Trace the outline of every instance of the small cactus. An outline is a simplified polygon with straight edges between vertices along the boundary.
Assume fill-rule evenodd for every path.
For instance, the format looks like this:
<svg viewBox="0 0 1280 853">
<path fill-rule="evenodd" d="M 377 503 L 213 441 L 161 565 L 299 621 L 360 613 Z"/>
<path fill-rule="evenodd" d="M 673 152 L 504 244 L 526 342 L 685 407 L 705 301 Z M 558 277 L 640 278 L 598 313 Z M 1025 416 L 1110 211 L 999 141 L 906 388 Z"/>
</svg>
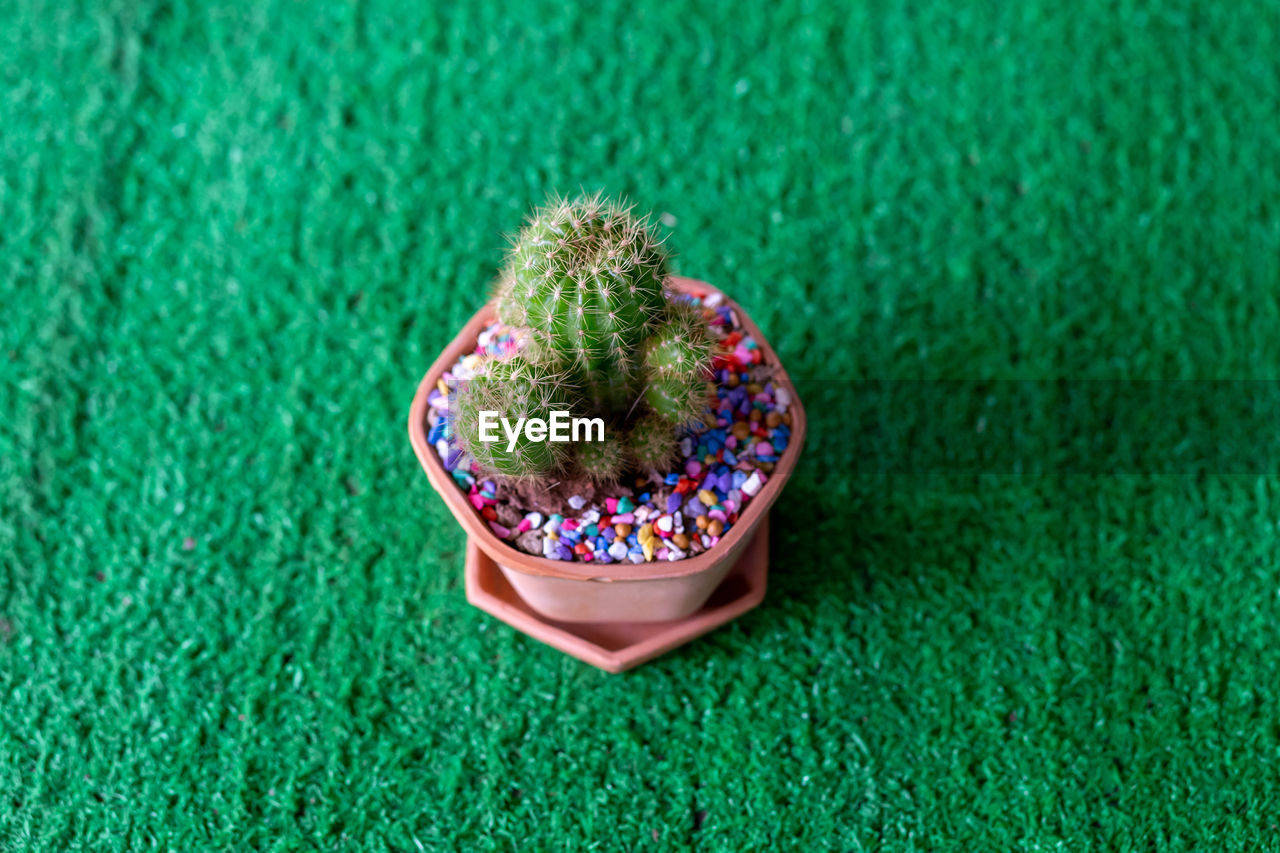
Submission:
<svg viewBox="0 0 1280 853">
<path fill-rule="evenodd" d="M 575 472 L 598 482 L 616 481 L 628 464 L 648 469 L 670 465 L 676 454 L 678 429 L 699 423 L 708 409 L 708 380 L 713 344 L 701 314 L 688 303 L 670 301 L 663 286 L 668 272 L 668 254 L 649 231 L 647 220 L 635 217 L 630 208 L 598 196 L 556 200 L 534 212 L 513 243 L 499 280 L 495 302 L 499 320 L 528 330 L 531 338 L 525 350 L 486 372 L 460 393 L 454 419 L 461 443 L 488 472 L 501 477 L 528 477 Z M 607 424 L 605 442 L 583 442 L 577 445 L 521 443 L 512 452 L 477 440 L 479 403 L 517 415 L 547 409 L 553 402 L 576 413 L 604 418 Z"/>
<path fill-rule="evenodd" d="M 665 468 L 673 462 L 677 454 L 678 445 L 671 423 L 656 413 L 641 418 L 632 427 L 628 435 L 628 443 L 632 457 L 639 466 L 645 470 Z"/>
<path fill-rule="evenodd" d="M 502 478 L 513 480 L 527 480 L 555 473 L 565 465 L 568 455 L 566 444 L 544 441 L 531 441 L 521 432 L 512 448 L 507 436 L 499 428 L 497 441 L 487 442 L 481 440 L 481 411 L 498 412 L 510 420 L 533 418 L 549 419 L 552 412 L 566 406 L 561 376 L 549 366 L 516 357 L 489 362 L 479 374 L 464 383 L 457 392 L 452 412 L 452 427 L 462 445 L 484 469 Z"/>
</svg>

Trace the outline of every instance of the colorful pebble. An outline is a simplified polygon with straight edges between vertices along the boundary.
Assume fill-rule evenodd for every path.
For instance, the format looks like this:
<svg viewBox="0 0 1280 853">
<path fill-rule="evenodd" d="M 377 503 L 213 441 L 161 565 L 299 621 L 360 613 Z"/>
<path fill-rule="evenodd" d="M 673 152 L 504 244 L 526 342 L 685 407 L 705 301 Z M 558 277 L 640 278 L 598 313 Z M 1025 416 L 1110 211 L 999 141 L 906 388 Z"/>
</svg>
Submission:
<svg viewBox="0 0 1280 853">
<path fill-rule="evenodd" d="M 714 293 L 700 301 L 721 348 L 713 363 L 716 396 L 709 428 L 679 437 L 681 461 L 663 476 L 624 484 L 635 488 L 630 494 L 589 501 L 581 495 L 572 495 L 565 501 L 574 512 L 569 518 L 529 511 L 513 526 L 498 522 L 499 490 L 491 480 L 476 481 L 480 469 L 448 432 L 448 396 L 479 370 L 486 358 L 516 352 L 522 344 L 509 328 L 496 323 L 480 332 L 475 351 L 462 357 L 429 394 L 428 440 L 475 509 L 498 537 L 511 541 L 528 532 L 541 530 L 540 552 L 548 559 L 635 563 L 684 559 L 713 546 L 730 530 L 747 503 L 759 493 L 790 444 L 791 394 L 756 371 L 755 366 L 763 363 L 763 350 L 739 325 L 739 317 Z"/>
</svg>

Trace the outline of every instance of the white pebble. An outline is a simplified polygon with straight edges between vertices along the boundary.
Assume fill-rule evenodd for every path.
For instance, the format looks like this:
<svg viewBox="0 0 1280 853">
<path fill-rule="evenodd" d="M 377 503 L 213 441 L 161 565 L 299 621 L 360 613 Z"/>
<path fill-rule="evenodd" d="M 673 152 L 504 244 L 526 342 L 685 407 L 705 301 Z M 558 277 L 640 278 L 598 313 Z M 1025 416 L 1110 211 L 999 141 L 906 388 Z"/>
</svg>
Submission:
<svg viewBox="0 0 1280 853">
<path fill-rule="evenodd" d="M 680 440 L 680 450 L 683 457 L 688 457 L 693 453 L 694 445 L 692 437 L 687 436 Z"/>
<path fill-rule="evenodd" d="M 615 541 L 608 549 L 608 555 L 616 561 L 621 561 L 627 557 L 628 547 L 624 541 Z"/>
<path fill-rule="evenodd" d="M 542 542 L 542 552 L 545 557 L 552 557 L 556 554 L 558 544 L 556 541 L 549 538 L 544 538 Z"/>
<path fill-rule="evenodd" d="M 742 485 L 741 491 L 749 496 L 754 496 L 759 492 L 763 484 L 761 473 L 756 469 Z"/>
<path fill-rule="evenodd" d="M 600 518 L 600 514 L 598 510 L 593 509 L 583 513 L 580 519 L 584 526 L 598 522 Z"/>
<path fill-rule="evenodd" d="M 723 295 L 719 293 L 710 293 L 702 300 L 702 304 L 707 307 L 715 307 L 721 304 L 723 300 Z"/>
<path fill-rule="evenodd" d="M 667 515 L 663 515 L 656 520 L 655 525 L 657 529 L 663 532 L 670 533 L 673 528 L 673 521 L 671 516 Z"/>
<path fill-rule="evenodd" d="M 775 387 L 775 400 L 778 406 L 784 411 L 786 406 L 790 404 L 791 400 L 791 394 L 786 387 L 779 385 Z"/>
<path fill-rule="evenodd" d="M 582 509 L 585 505 L 586 501 L 581 495 L 573 495 L 568 498 L 568 503 L 573 509 L 578 510 Z"/>
<path fill-rule="evenodd" d="M 686 555 L 685 552 L 674 546 L 669 546 L 667 554 L 667 560 L 674 561 L 684 559 Z"/>
<path fill-rule="evenodd" d="M 543 517 L 541 513 L 536 511 L 534 511 L 527 514 L 524 518 L 529 522 L 530 528 L 537 528 L 543 526 Z"/>
<path fill-rule="evenodd" d="M 628 560 L 634 564 L 639 564 L 645 562 L 645 557 L 642 551 L 639 553 L 628 553 Z"/>
<path fill-rule="evenodd" d="M 554 519 L 548 519 L 542 527 L 543 531 L 547 533 L 558 532 L 560 526 L 560 522 Z"/>
</svg>

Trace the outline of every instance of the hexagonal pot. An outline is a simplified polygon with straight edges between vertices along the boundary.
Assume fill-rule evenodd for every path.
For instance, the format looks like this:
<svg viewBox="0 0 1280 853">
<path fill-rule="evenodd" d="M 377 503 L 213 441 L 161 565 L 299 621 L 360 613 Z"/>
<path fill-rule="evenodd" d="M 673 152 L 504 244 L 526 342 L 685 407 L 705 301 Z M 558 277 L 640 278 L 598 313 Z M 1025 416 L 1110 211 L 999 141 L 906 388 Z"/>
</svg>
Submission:
<svg viewBox="0 0 1280 853">
<path fill-rule="evenodd" d="M 754 533 L 787 482 L 803 448 L 806 429 L 805 412 L 792 383 L 767 340 L 745 312 L 714 286 L 697 280 L 673 277 L 667 281 L 672 289 L 699 296 L 720 293 L 775 369 L 771 382 L 790 393 L 791 432 L 788 445 L 760 492 L 742 510 L 736 523 L 713 547 L 698 555 L 675 561 L 607 564 L 553 560 L 524 553 L 497 537 L 468 501 L 429 443 L 426 419 L 430 391 L 461 356 L 474 350 L 480 331 L 495 318 L 491 303 L 476 313 L 430 367 L 419 386 L 409 413 L 410 441 L 430 481 L 474 544 L 492 559 L 519 597 L 539 614 L 558 622 L 654 622 L 686 619 L 700 610 L 748 547 L 760 547 Z"/>
</svg>

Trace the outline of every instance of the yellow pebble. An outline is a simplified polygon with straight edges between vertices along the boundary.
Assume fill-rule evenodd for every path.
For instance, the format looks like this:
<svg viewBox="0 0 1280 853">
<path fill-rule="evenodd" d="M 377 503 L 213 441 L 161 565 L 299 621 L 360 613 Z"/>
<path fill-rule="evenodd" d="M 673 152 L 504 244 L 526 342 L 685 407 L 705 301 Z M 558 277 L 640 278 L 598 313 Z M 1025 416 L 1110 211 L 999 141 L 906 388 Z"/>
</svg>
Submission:
<svg viewBox="0 0 1280 853">
<path fill-rule="evenodd" d="M 637 540 L 643 545 L 648 544 L 652 544 L 654 537 L 652 523 L 644 523 L 637 532 Z"/>
<path fill-rule="evenodd" d="M 654 555 L 654 543 L 652 539 L 642 541 L 642 547 L 646 562 L 652 562 Z"/>
<path fill-rule="evenodd" d="M 755 382 L 746 384 L 746 391 L 752 395 L 761 393 L 763 390 L 763 386 Z"/>
<path fill-rule="evenodd" d="M 449 389 L 446 383 L 443 379 L 439 379 L 437 385 L 438 390 L 444 395 L 448 396 L 449 392 Z"/>
<path fill-rule="evenodd" d="M 704 489 L 697 492 L 697 497 L 704 505 L 709 507 L 715 505 L 717 502 L 717 497 L 713 492 Z"/>
</svg>

